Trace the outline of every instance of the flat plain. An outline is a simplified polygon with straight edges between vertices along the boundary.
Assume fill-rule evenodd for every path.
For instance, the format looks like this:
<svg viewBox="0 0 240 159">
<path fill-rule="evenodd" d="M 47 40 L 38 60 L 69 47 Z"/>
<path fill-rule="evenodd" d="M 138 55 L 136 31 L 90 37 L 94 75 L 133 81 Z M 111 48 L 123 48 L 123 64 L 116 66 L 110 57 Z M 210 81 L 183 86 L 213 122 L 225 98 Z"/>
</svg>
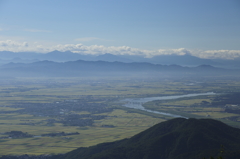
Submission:
<svg viewBox="0 0 240 159">
<path fill-rule="evenodd" d="M 172 117 L 136 109 L 127 108 L 123 106 L 122 99 L 131 98 L 158 97 L 162 96 L 181 95 L 195 93 L 215 92 L 217 95 L 200 96 L 170 100 L 152 101 L 142 105 L 147 109 L 163 112 L 181 115 L 190 118 L 212 118 L 217 119 L 236 127 L 240 127 L 240 114 L 230 110 L 239 110 L 238 99 L 234 102 L 229 102 L 231 97 L 239 93 L 240 87 L 240 82 L 236 79 L 189 80 L 185 79 L 178 80 L 142 78 L 144 79 L 130 78 L 115 79 L 113 78 L 103 79 L 93 78 L 89 79 L 83 78 L 16 78 L 5 81 L 0 81 L 0 155 L 43 154 L 54 154 L 65 153 L 79 147 L 86 147 L 98 144 L 104 142 L 109 142 L 130 137 L 158 123 L 172 118 Z M 15 132 L 19 134 L 9 135 L 9 132 Z M 25 135 L 30 134 L 30 136 Z"/>
</svg>

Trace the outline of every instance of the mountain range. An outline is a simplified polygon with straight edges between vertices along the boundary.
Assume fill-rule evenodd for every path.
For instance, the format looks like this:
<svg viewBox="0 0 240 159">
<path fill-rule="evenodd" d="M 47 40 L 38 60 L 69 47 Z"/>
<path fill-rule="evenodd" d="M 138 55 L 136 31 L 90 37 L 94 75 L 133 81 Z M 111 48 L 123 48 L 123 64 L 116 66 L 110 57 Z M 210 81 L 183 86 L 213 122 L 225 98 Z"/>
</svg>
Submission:
<svg viewBox="0 0 240 159">
<path fill-rule="evenodd" d="M 18 63 L 29 63 L 46 60 L 50 61 L 59 62 L 75 61 L 79 60 L 92 61 L 98 61 L 115 62 L 115 61 L 127 63 L 138 62 L 145 62 L 154 64 L 171 65 L 176 64 L 174 65 L 188 66 L 209 65 L 226 68 L 240 68 L 240 59 L 236 58 L 235 60 L 213 59 L 204 59 L 193 56 L 188 54 L 184 55 L 163 55 L 155 56 L 151 58 L 146 58 L 142 56 L 132 55 L 115 55 L 107 53 L 102 55 L 87 55 L 83 54 L 73 53 L 69 51 L 64 52 L 56 51 L 51 52 L 43 54 L 44 53 L 24 52 L 20 52 L 16 53 L 7 51 L 1 51 L 0 54 L 0 64 L 6 64 L 11 62 Z"/>
<path fill-rule="evenodd" d="M 166 65 L 154 64 L 143 62 L 137 62 L 129 63 L 117 62 L 95 61 L 87 61 L 79 60 L 77 61 L 60 62 L 46 61 L 42 61 L 30 63 L 10 63 L 0 66 L 0 76 L 3 77 L 86 77 L 95 76 L 99 77 L 120 76 L 134 76 L 145 77 L 161 77 L 165 76 L 178 77 L 194 76 L 198 77 L 209 76 L 238 76 L 240 71 L 239 69 L 226 69 L 218 68 L 208 65 L 202 65 L 195 67 L 184 67 L 177 65 Z"/>
</svg>

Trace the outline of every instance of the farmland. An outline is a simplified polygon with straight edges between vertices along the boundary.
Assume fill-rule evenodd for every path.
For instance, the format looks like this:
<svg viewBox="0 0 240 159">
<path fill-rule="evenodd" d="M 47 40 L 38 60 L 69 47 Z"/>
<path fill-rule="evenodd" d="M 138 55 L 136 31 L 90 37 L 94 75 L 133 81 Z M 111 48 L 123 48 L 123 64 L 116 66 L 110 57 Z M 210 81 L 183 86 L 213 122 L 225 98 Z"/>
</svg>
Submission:
<svg viewBox="0 0 240 159">
<path fill-rule="evenodd" d="M 240 82 L 234 79 L 218 80 L 214 79 L 201 81 L 181 79 L 181 80 L 141 78 L 143 79 L 129 78 L 116 79 L 112 78 L 93 78 L 89 79 L 81 78 L 18 78 L 1 81 L 0 85 L 0 155 L 12 154 L 16 155 L 25 154 L 54 154 L 65 153 L 76 148 L 89 146 L 104 142 L 108 142 L 130 137 L 160 122 L 170 119 L 172 117 L 147 112 L 140 110 L 123 107 L 120 100 L 127 98 L 136 98 L 181 95 L 195 93 L 215 92 L 218 95 L 201 96 L 169 100 L 153 101 L 143 104 L 144 107 L 151 110 L 176 114 L 188 117 L 201 118 L 212 118 L 220 120 L 239 128 L 240 114 L 237 113 L 240 102 L 235 98 L 240 89 Z M 6 134 L 12 131 L 16 131 L 31 135 L 16 136 L 10 137 Z M 53 134 L 51 135 L 42 135 L 44 134 Z"/>
</svg>

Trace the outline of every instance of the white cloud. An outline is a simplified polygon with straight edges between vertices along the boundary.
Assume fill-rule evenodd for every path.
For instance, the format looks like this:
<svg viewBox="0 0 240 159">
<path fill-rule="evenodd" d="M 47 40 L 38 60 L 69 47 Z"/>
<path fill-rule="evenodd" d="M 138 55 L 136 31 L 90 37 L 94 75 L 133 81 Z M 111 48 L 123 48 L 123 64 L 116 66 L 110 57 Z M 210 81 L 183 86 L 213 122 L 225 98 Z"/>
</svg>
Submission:
<svg viewBox="0 0 240 159">
<path fill-rule="evenodd" d="M 144 56 L 153 51 L 144 50 L 133 48 L 126 46 L 115 47 L 115 46 L 106 47 L 102 45 L 93 45 L 87 46 L 80 44 L 67 44 L 65 45 L 58 45 L 55 47 L 54 48 L 55 50 L 64 51 L 71 51 L 76 53 L 87 54 L 97 55 L 101 54 L 110 53 L 116 55 L 123 55 L 127 54 L 132 55 L 140 55 Z"/>
<path fill-rule="evenodd" d="M 81 44 L 66 44 L 52 45 L 42 44 L 38 42 L 34 42 L 30 43 L 22 41 L 22 42 L 10 40 L 5 40 L 7 41 L 0 41 L 0 51 L 27 52 L 38 52 L 45 53 L 50 52 L 55 50 L 62 51 L 70 51 L 75 53 L 86 54 L 98 55 L 102 54 L 109 53 L 116 55 L 138 55 L 143 56 L 147 58 L 150 58 L 154 56 L 163 55 L 191 55 L 202 58 L 211 59 L 219 58 L 222 59 L 233 59 L 239 57 L 240 57 L 240 50 L 189 50 L 184 48 L 174 49 L 167 49 L 151 50 L 147 50 L 129 47 L 130 46 L 112 46 L 108 47 L 101 45 L 92 45 L 88 46 Z"/>
<path fill-rule="evenodd" d="M 207 50 L 205 51 L 196 51 L 192 53 L 192 55 L 202 58 L 213 59 L 217 58 L 222 59 L 232 59 L 240 57 L 240 50 Z"/>
<path fill-rule="evenodd" d="M 133 48 L 126 46 L 115 47 L 115 46 L 106 47 L 102 45 L 95 45 L 87 46 L 80 44 L 75 44 L 77 45 L 72 44 L 69 44 L 65 45 L 58 45 L 55 49 L 55 50 L 64 51 L 71 51 L 76 53 L 87 54 L 99 55 L 100 54 L 110 53 L 116 55 L 127 55 L 125 54 L 132 55 L 139 55 L 143 56 L 147 58 L 150 58 L 154 56 L 163 55 L 191 55 L 202 58 L 211 59 L 219 58 L 222 59 L 233 59 L 239 57 L 240 57 L 240 50 L 205 50 L 207 51 L 201 50 L 189 50 L 184 48 L 174 49 L 169 49 L 149 50 L 145 50 L 141 49 Z"/>
<path fill-rule="evenodd" d="M 147 57 L 152 58 L 150 57 L 161 55 L 183 55 L 190 54 L 192 53 L 188 50 L 184 48 L 180 48 L 178 49 L 160 49 L 156 51 L 149 52 L 149 54 L 147 54 Z"/>
<path fill-rule="evenodd" d="M 24 47 L 28 47 L 28 44 L 29 43 L 25 42 L 22 43 L 10 40 L 5 40 L 7 41 L 0 41 L 0 47 L 6 47 L 7 49 L 10 48 Z"/>
</svg>

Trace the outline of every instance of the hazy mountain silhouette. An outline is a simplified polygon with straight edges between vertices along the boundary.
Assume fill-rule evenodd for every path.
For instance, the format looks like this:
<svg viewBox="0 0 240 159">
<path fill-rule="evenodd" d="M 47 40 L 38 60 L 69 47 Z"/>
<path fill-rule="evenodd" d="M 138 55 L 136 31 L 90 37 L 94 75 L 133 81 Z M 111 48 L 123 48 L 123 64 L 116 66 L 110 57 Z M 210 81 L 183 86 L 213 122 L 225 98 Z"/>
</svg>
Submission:
<svg viewBox="0 0 240 159">
<path fill-rule="evenodd" d="M 1 51 L 0 54 L 0 64 L 5 64 L 11 62 L 17 62 L 28 63 L 32 61 L 36 61 L 47 60 L 57 62 L 63 62 L 80 60 L 91 61 L 100 61 L 115 62 L 115 61 L 128 63 L 135 62 L 146 62 L 155 64 L 172 65 L 192 66 L 205 65 L 209 65 L 221 67 L 236 68 L 240 68 L 239 59 L 232 60 L 216 59 L 213 60 L 209 59 L 204 59 L 193 56 L 188 54 L 184 55 L 163 55 L 155 56 L 151 58 L 144 58 L 143 56 L 133 55 L 115 55 L 107 53 L 106 54 L 95 56 L 97 55 L 88 55 L 75 53 L 68 51 L 64 52 L 56 51 L 56 50 L 51 52 L 43 54 L 43 53 L 24 52 L 20 52 L 16 53 L 7 51 Z M 16 61 L 16 58 L 21 59 L 21 61 Z"/>
<path fill-rule="evenodd" d="M 42 55 L 40 53 L 28 52 L 16 52 L 18 53 L 7 51 L 0 51 L 0 59 L 5 60 L 10 60 L 15 58 L 28 59 L 28 60 L 33 59 L 38 59 L 36 58 L 38 55 Z"/>
<path fill-rule="evenodd" d="M 140 76 L 143 74 L 148 75 L 146 74 L 153 75 L 160 75 L 161 73 L 168 74 L 175 76 L 196 75 L 202 76 L 207 74 L 212 75 L 222 74 L 231 75 L 231 74 L 238 75 L 240 70 L 229 70 L 217 68 L 213 67 L 209 65 L 203 65 L 196 67 L 184 67 L 177 65 L 165 65 L 146 63 L 129 63 L 117 62 L 95 61 L 87 61 L 80 60 L 76 61 L 63 62 L 41 61 L 27 64 L 21 63 L 11 63 L 0 66 L 0 72 L 1 76 L 11 76 L 15 77 L 22 76 L 28 77 L 35 76 L 58 76 L 65 77 L 72 76 L 76 77 L 83 76 L 103 76 L 108 75 L 112 76 L 131 75 L 135 75 L 139 74 Z"/>
<path fill-rule="evenodd" d="M 75 53 L 69 52 L 71 51 L 62 52 L 55 50 L 55 51 L 44 54 L 39 55 L 38 58 L 38 59 L 42 60 L 46 60 L 58 62 L 74 61 L 79 60 L 87 60 L 92 61 L 95 57 L 96 56 L 88 55 L 83 55 Z"/>
<path fill-rule="evenodd" d="M 115 61 L 128 63 L 135 62 L 139 62 L 136 60 L 132 60 L 127 57 L 119 56 L 107 53 L 106 54 L 100 55 L 95 58 L 96 60 L 100 61 L 115 62 Z"/>
<path fill-rule="evenodd" d="M 3 64 L 5 64 L 9 62 L 14 62 L 13 58 L 14 59 L 19 58 L 23 60 L 46 60 L 58 62 L 74 61 L 79 60 L 87 60 L 91 61 L 95 59 L 96 56 L 90 55 L 84 55 L 70 52 L 70 51 L 63 52 L 57 51 L 56 50 L 48 53 L 42 53 L 24 52 L 20 52 L 16 53 L 7 51 L 1 51 L 0 54 L 0 59 L 3 61 L 0 61 Z"/>
<path fill-rule="evenodd" d="M 104 143 L 89 147 L 90 148 L 79 148 L 64 155 L 61 159 L 113 159 L 163 159 L 200 159 L 204 157 L 208 158 L 211 156 L 215 157 L 219 155 L 227 159 L 235 159 L 240 157 L 240 129 L 231 127 L 219 121 L 211 119 L 189 119 L 177 118 L 164 122 L 160 123 L 128 139 L 121 140 L 114 142 Z M 221 145 L 223 145 L 224 152 L 220 155 Z"/>
<path fill-rule="evenodd" d="M 169 65 L 170 64 L 174 64 L 186 66 L 190 66 L 205 65 L 219 65 L 220 63 L 215 62 L 209 59 L 202 59 L 191 55 L 185 54 L 187 55 L 164 55 L 156 56 L 152 58 L 151 58 L 149 62 L 161 64 L 165 64 Z"/>
<path fill-rule="evenodd" d="M 220 64 L 221 65 L 217 65 L 219 66 L 229 68 L 240 68 L 240 57 L 233 60 L 216 59 L 212 60 L 214 61 Z"/>
</svg>

